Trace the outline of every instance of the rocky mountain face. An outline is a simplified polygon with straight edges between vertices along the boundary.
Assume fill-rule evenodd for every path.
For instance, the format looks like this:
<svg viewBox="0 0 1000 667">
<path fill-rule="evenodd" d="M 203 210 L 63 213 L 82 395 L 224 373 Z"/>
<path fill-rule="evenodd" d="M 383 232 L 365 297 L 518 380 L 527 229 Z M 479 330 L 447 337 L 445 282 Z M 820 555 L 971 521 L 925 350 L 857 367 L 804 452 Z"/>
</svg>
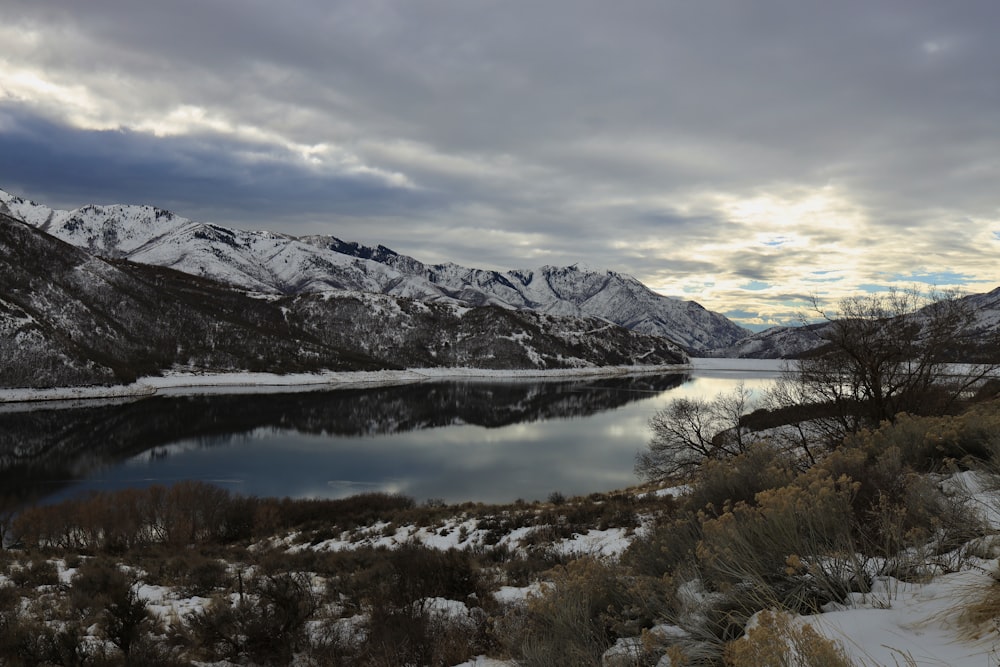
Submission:
<svg viewBox="0 0 1000 667">
<path fill-rule="evenodd" d="M 0 355 L 0 386 L 26 387 L 121 383 L 176 367 L 215 371 L 249 370 L 254 371 L 362 370 L 430 366 L 468 366 L 499 369 L 580 367 L 625 364 L 676 364 L 686 360 L 685 354 L 669 340 L 628 330 L 596 318 L 562 317 L 495 307 L 468 308 L 448 303 L 428 303 L 385 294 L 336 291 L 289 296 L 250 294 L 217 282 L 170 269 L 99 257 L 6 215 L 0 214 Z"/>
<path fill-rule="evenodd" d="M 0 191 L 0 209 L 58 238 L 101 257 L 167 267 L 256 292 L 278 295 L 294 295 L 341 290 L 371 292 L 426 302 L 467 307 L 492 305 L 509 310 L 529 310 L 545 314 L 601 318 L 637 332 L 665 337 L 696 353 L 733 344 L 751 333 L 719 314 L 711 312 L 694 302 L 669 298 L 655 293 L 630 276 L 612 272 L 585 271 L 574 266 L 500 272 L 463 267 L 453 264 L 427 265 L 382 246 L 368 247 L 327 236 L 293 237 L 269 232 L 236 230 L 189 220 L 150 206 L 89 206 L 73 211 L 56 211 Z"/>
<path fill-rule="evenodd" d="M 704 356 L 724 358 L 789 359 L 798 358 L 825 345 L 827 341 L 822 337 L 828 323 L 796 327 L 774 327 L 753 334 L 742 339 L 733 345 L 717 348 L 706 352 Z"/>
</svg>

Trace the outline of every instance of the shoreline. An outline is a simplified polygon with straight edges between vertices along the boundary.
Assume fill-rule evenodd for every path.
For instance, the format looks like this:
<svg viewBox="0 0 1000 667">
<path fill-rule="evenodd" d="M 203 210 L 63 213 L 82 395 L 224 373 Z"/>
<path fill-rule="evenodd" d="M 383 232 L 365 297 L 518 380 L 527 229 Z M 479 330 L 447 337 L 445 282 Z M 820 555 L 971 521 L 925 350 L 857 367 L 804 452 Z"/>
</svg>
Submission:
<svg viewBox="0 0 1000 667">
<path fill-rule="evenodd" d="M 563 380 L 576 378 L 683 373 L 697 369 L 693 363 L 684 364 L 645 366 L 610 366 L 560 369 L 518 369 L 504 370 L 469 368 L 427 368 L 374 371 L 334 371 L 286 374 L 238 372 L 210 373 L 168 372 L 162 376 L 144 377 L 129 385 L 38 388 L 0 388 L 0 408 L 22 406 L 33 403 L 44 403 L 49 407 L 60 407 L 61 403 L 74 405 L 83 402 L 110 400 L 138 400 L 157 395 L 173 396 L 215 394 L 284 393 L 402 385 L 430 381 L 468 380 L 477 381 Z"/>
</svg>

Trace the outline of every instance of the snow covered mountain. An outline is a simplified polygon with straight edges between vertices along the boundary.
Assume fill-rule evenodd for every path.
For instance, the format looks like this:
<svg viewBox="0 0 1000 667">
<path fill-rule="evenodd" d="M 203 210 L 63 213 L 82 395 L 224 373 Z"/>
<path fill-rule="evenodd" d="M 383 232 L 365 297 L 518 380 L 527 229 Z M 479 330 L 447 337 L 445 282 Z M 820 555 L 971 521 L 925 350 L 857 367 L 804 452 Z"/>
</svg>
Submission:
<svg viewBox="0 0 1000 667">
<path fill-rule="evenodd" d="M 298 294 L 336 290 L 367 291 L 428 302 L 470 306 L 493 305 L 506 309 L 531 310 L 546 314 L 599 317 L 641 333 L 663 336 L 695 352 L 731 345 L 751 333 L 721 315 L 707 310 L 697 303 L 657 295 L 634 278 L 611 271 L 595 272 L 572 267 L 545 266 L 537 269 L 501 272 L 462 267 L 454 264 L 427 265 L 382 246 L 371 248 L 328 236 L 293 237 L 269 232 L 236 230 L 190 220 L 151 206 L 88 206 L 72 211 L 55 210 L 0 191 L 0 211 L 25 221 L 43 231 L 104 258 L 124 258 L 134 262 L 166 267 L 224 282 L 246 290 L 274 294 Z"/>
<path fill-rule="evenodd" d="M 97 257 L 0 212 L 0 387 L 34 387 L 122 383 L 173 368 L 207 371 L 248 370 L 278 372 L 460 366 L 499 369 L 541 369 L 628 365 L 665 365 L 686 362 L 685 354 L 669 340 L 635 332 L 596 318 L 562 317 L 492 306 L 471 308 L 445 303 L 429 303 L 383 294 L 339 290 L 290 296 L 249 294 L 223 284 L 161 267 Z"/>
</svg>

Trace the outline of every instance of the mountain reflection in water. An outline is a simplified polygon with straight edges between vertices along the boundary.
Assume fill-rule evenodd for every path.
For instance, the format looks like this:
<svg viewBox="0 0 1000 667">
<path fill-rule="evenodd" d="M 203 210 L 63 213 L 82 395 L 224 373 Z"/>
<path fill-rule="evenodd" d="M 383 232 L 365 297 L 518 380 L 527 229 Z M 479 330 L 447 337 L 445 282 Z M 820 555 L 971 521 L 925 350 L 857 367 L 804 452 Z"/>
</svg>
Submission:
<svg viewBox="0 0 1000 667">
<path fill-rule="evenodd" d="M 215 482 L 239 492 L 257 495 L 338 497 L 372 490 L 401 492 L 418 498 L 496 501 L 541 497 L 554 490 L 578 494 L 632 483 L 631 458 L 644 443 L 645 434 L 631 432 L 613 464 L 608 462 L 617 427 L 613 411 L 655 397 L 686 382 L 687 374 L 606 378 L 568 382 L 435 382 L 384 388 L 297 393 L 154 397 L 124 404 L 0 413 L 0 484 L 7 503 L 19 506 L 63 498 L 81 491 L 197 479 Z M 630 431 L 640 430 L 654 410 L 654 406 L 634 414 Z"/>
</svg>

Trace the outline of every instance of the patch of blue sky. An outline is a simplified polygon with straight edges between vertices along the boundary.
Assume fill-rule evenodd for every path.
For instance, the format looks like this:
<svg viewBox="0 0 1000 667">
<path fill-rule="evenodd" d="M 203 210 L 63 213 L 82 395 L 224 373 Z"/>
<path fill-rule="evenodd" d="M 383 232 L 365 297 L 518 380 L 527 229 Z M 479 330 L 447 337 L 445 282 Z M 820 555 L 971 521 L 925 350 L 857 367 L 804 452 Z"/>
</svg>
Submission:
<svg viewBox="0 0 1000 667">
<path fill-rule="evenodd" d="M 732 309 L 724 312 L 723 314 L 727 317 L 734 320 L 748 320 L 757 318 L 761 315 L 757 312 L 739 309 Z"/>
<path fill-rule="evenodd" d="M 700 284 L 690 284 L 686 285 L 682 288 L 682 292 L 686 294 L 698 294 L 702 292 L 705 288 L 711 288 L 715 286 L 715 282 L 707 282 Z"/>
<path fill-rule="evenodd" d="M 780 247 L 792 241 L 791 237 L 783 236 L 778 236 L 760 242 L 764 245 L 771 247 Z"/>
<path fill-rule="evenodd" d="M 916 282 L 931 285 L 964 285 L 976 281 L 974 277 L 968 274 L 948 271 L 942 271 L 940 272 L 923 272 L 906 274 L 895 274 L 892 279 L 899 282 Z"/>
<path fill-rule="evenodd" d="M 755 280 L 751 280 L 746 283 L 740 285 L 740 289 L 756 291 L 764 290 L 773 286 L 771 284 L 763 281 Z"/>
</svg>

